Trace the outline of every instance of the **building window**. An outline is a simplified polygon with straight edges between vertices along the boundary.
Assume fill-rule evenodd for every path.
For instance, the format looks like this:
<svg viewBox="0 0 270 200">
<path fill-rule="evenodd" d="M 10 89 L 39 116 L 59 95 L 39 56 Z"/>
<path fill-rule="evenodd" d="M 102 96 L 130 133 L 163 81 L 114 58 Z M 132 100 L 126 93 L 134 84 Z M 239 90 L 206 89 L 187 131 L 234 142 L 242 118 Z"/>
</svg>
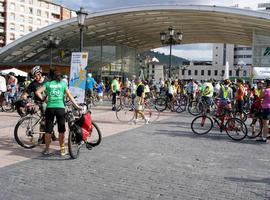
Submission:
<svg viewBox="0 0 270 200">
<path fill-rule="evenodd" d="M 25 12 L 25 7 L 21 5 L 20 8 L 20 12 Z"/>
<path fill-rule="evenodd" d="M 45 5 L 44 7 L 48 9 L 49 9 L 49 5 L 46 1 L 45 3 L 44 1 Z"/>
<path fill-rule="evenodd" d="M 218 74 L 218 70 L 215 70 L 214 73 L 215 76 L 219 75 Z"/>
<path fill-rule="evenodd" d="M 47 20 L 45 20 L 45 25 L 49 25 L 49 21 Z"/>
<path fill-rule="evenodd" d="M 15 10 L 15 3 L 11 3 L 10 5 L 10 9 Z"/>
<path fill-rule="evenodd" d="M 245 69 L 243 72 L 243 76 L 246 77 L 247 75 L 247 71 Z"/>
<path fill-rule="evenodd" d="M 232 70 L 229 70 L 229 76 L 232 76 Z"/>
<path fill-rule="evenodd" d="M 185 70 L 182 70 L 182 74 L 184 77 L 185 73 Z"/>
<path fill-rule="evenodd" d="M 45 13 L 45 17 L 48 18 L 49 18 L 49 12 L 46 11 Z"/>
<path fill-rule="evenodd" d="M 208 70 L 208 76 L 211 76 L 211 70 Z"/>
<path fill-rule="evenodd" d="M 240 73 L 239 74 L 239 70 L 236 70 L 236 76 L 238 77 Z"/>
<path fill-rule="evenodd" d="M 40 25 L 41 25 L 41 19 L 37 19 L 37 24 Z"/>
<path fill-rule="evenodd" d="M 23 32 L 25 31 L 23 30 L 25 30 L 23 25 L 20 25 L 20 31 Z"/>
<path fill-rule="evenodd" d="M 215 48 L 218 49 L 218 47 Z"/>
<path fill-rule="evenodd" d="M 33 14 L 33 8 L 29 7 L 28 9 L 28 13 L 31 14 Z"/>
<path fill-rule="evenodd" d="M 15 13 L 11 13 L 10 15 L 10 19 L 14 21 L 15 19 Z"/>
<path fill-rule="evenodd" d="M 188 75 L 191 75 L 191 70 L 188 70 Z"/>
<path fill-rule="evenodd" d="M 28 18 L 28 23 L 33 24 L 33 18 L 31 17 Z"/>
<path fill-rule="evenodd" d="M 223 70 L 222 69 L 221 75 L 224 76 L 225 75 L 225 71 Z"/>
<path fill-rule="evenodd" d="M 201 75 L 204 76 L 204 70 L 201 70 Z"/>
<path fill-rule="evenodd" d="M 10 33 L 10 40 L 15 40 L 15 34 L 14 33 Z"/>
<path fill-rule="evenodd" d="M 198 74 L 198 70 L 195 70 L 194 73 L 195 76 L 199 75 Z"/>
<path fill-rule="evenodd" d="M 22 15 L 20 15 L 20 20 L 21 22 L 25 22 L 25 17 Z"/>
<path fill-rule="evenodd" d="M 41 16 L 41 10 L 37 9 L 37 16 Z"/>
<path fill-rule="evenodd" d="M 10 30 L 15 30 L 15 25 L 16 24 L 12 23 L 10 25 Z"/>
<path fill-rule="evenodd" d="M 32 32 L 33 30 L 32 26 L 29 26 L 28 29 L 29 32 Z"/>
</svg>

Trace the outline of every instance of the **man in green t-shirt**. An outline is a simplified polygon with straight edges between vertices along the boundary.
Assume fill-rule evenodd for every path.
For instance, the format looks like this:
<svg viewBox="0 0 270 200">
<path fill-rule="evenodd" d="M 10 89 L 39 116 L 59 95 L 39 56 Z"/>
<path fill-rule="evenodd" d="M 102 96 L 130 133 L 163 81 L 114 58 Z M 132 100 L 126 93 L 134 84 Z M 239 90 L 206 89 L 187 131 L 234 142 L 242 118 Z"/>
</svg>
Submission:
<svg viewBox="0 0 270 200">
<path fill-rule="evenodd" d="M 116 106 L 116 96 L 120 94 L 120 86 L 118 78 L 119 80 L 119 78 L 115 76 L 112 81 L 111 83 L 112 99 L 112 110 L 115 111 L 116 109 L 115 104 Z"/>
</svg>

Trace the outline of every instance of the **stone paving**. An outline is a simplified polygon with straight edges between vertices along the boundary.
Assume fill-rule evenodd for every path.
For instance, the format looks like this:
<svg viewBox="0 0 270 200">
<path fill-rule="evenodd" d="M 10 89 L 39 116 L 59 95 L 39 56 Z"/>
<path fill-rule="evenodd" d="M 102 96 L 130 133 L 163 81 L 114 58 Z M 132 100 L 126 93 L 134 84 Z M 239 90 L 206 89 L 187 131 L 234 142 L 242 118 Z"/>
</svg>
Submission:
<svg viewBox="0 0 270 200">
<path fill-rule="evenodd" d="M 241 142 L 235 142 L 229 139 L 228 136 L 214 131 L 206 136 L 199 137 L 191 132 L 190 125 L 192 117 L 187 114 L 164 113 L 164 117 L 157 123 L 146 125 L 130 125 L 118 123 L 110 110 L 106 109 L 92 112 L 102 130 L 102 134 L 110 136 L 104 138 L 101 145 L 90 151 L 83 149 L 79 158 L 71 161 L 68 156 L 63 158 L 57 155 L 49 157 L 44 157 L 39 154 L 33 154 L 23 161 L 8 165 L 3 165 L 0 169 L 0 199 L 6 200 L 33 199 L 55 199 L 59 200 L 74 199 L 124 199 L 228 199 L 270 199 L 270 144 L 258 144 L 256 141 L 247 139 Z M 27 151 L 15 144 L 11 137 L 5 140 L 1 135 L 0 151 L 1 161 L 4 150 L 6 159 L 14 154 L 22 156 Z M 1 131 L 9 132 L 14 116 L 6 116 L 7 122 L 6 124 L 1 121 L 0 127 Z M 0 113 L 0 119 L 2 119 L 6 113 Z"/>
</svg>

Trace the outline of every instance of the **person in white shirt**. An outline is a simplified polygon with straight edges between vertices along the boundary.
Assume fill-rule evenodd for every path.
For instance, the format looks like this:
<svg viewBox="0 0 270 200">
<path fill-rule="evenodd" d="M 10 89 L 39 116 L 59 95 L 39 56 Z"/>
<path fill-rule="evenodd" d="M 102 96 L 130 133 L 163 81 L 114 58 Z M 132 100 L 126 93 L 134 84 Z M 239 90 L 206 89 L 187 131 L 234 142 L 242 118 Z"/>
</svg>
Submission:
<svg viewBox="0 0 270 200">
<path fill-rule="evenodd" d="M 0 76 L 0 95 L 5 92 L 7 91 L 6 82 L 5 76 L 4 78 L 1 74 Z"/>
</svg>

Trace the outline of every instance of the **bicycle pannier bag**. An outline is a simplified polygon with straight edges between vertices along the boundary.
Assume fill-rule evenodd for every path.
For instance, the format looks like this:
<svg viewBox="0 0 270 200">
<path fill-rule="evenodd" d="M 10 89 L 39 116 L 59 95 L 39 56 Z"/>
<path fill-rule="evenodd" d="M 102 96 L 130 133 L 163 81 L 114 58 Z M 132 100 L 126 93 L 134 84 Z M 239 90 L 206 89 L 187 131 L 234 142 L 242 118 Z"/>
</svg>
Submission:
<svg viewBox="0 0 270 200">
<path fill-rule="evenodd" d="M 90 112 L 86 112 L 88 113 L 83 114 L 74 124 L 72 128 L 75 132 L 77 135 L 77 140 L 79 141 L 86 140 L 88 136 L 92 133 L 92 123 L 91 116 Z"/>
</svg>

